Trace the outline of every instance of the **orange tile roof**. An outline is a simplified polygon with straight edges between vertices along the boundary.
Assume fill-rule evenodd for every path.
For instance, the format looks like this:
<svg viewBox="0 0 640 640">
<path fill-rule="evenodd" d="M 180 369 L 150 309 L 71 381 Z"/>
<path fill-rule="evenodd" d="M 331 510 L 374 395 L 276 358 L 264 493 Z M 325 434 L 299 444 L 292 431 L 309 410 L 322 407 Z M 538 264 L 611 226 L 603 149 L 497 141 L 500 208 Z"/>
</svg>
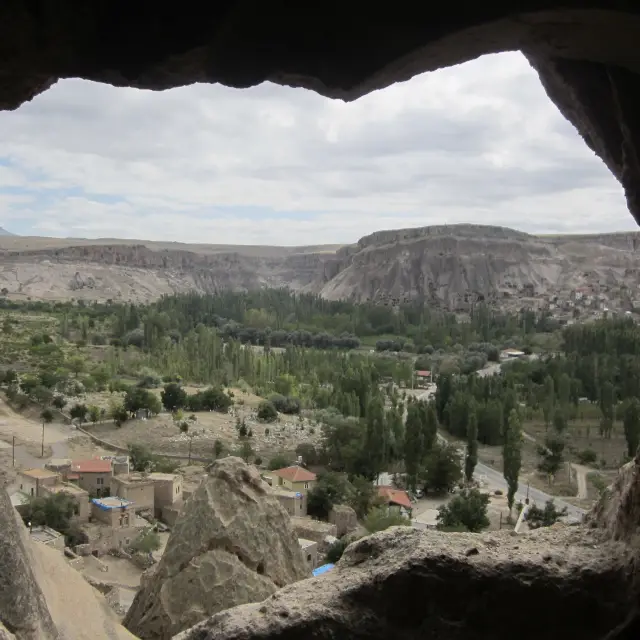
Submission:
<svg viewBox="0 0 640 640">
<path fill-rule="evenodd" d="M 297 465 L 273 471 L 273 474 L 292 482 L 302 482 L 315 481 L 317 476 L 313 473 Z"/>
<path fill-rule="evenodd" d="M 59 474 L 47 469 L 34 468 L 30 469 L 22 470 L 21 473 L 26 476 L 31 477 L 35 479 L 46 479 L 60 476 Z"/>
<path fill-rule="evenodd" d="M 378 486 L 378 496 L 383 499 L 388 503 L 398 505 L 410 510 L 413 508 L 409 497 L 406 491 L 395 489 L 389 486 Z"/>
<path fill-rule="evenodd" d="M 71 471 L 79 473 L 110 473 L 112 469 L 111 461 L 107 460 L 103 460 L 99 458 L 83 460 L 74 460 L 71 465 Z"/>
</svg>

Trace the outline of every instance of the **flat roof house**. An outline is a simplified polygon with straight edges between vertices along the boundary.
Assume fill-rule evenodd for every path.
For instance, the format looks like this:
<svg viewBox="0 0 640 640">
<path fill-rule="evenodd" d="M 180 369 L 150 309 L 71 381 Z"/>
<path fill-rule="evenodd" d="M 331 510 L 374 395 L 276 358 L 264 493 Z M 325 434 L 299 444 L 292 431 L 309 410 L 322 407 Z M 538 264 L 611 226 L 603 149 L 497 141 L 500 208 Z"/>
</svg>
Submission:
<svg viewBox="0 0 640 640">
<path fill-rule="evenodd" d="M 137 512 L 147 510 L 154 511 L 155 500 L 154 487 L 154 481 L 150 478 L 148 474 L 136 473 L 130 473 L 130 474 L 114 476 L 111 481 L 111 493 L 115 496 L 130 501 L 135 505 L 134 510 Z"/>
<path fill-rule="evenodd" d="M 77 506 L 76 516 L 79 521 L 85 522 L 89 519 L 90 509 L 89 495 L 87 491 L 71 483 L 66 483 L 62 482 L 49 486 L 45 486 L 41 488 L 42 495 L 52 495 L 62 493 L 69 495 L 74 501 Z"/>
<path fill-rule="evenodd" d="M 114 528 L 131 527 L 134 518 L 133 505 L 130 501 L 114 497 L 106 497 L 102 498 L 97 498 L 92 500 L 91 513 L 92 519 L 96 520 Z"/>
<path fill-rule="evenodd" d="M 70 471 L 67 476 L 68 480 L 72 481 L 91 495 L 98 497 L 110 495 L 110 488 L 112 476 L 112 468 L 111 461 L 97 458 L 82 460 L 74 460 L 71 465 Z"/>
<path fill-rule="evenodd" d="M 33 497 L 39 497 L 42 493 L 42 487 L 46 486 L 50 486 L 58 483 L 60 479 L 60 475 L 53 471 L 46 469 L 33 468 L 33 469 L 22 470 L 18 474 L 19 489 L 28 496 Z"/>
</svg>

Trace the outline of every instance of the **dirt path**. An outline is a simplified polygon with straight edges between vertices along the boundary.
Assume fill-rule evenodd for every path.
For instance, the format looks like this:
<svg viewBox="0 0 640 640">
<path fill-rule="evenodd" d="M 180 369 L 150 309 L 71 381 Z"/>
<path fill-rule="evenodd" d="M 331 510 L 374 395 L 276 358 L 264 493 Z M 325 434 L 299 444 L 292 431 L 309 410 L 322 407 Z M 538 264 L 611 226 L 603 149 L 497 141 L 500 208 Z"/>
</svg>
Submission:
<svg viewBox="0 0 640 640">
<path fill-rule="evenodd" d="M 580 499 L 588 499 L 587 475 L 591 470 L 588 468 L 578 464 L 571 464 L 572 467 L 576 474 L 576 480 L 578 489 L 577 498 Z"/>
</svg>

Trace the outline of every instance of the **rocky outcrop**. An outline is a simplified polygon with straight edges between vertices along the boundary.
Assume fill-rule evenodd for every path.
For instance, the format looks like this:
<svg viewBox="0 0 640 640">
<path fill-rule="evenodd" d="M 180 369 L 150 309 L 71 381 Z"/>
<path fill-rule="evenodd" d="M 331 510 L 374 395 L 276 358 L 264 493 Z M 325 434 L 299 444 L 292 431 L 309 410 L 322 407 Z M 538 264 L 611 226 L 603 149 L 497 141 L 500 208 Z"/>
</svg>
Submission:
<svg viewBox="0 0 640 640">
<path fill-rule="evenodd" d="M 287 514 L 255 469 L 238 458 L 228 457 L 214 463 L 209 470 L 208 475 L 187 501 L 170 537 L 162 558 L 151 576 L 145 579 L 124 621 L 125 626 L 140 638 L 166 639 L 213 614 L 240 604 L 258 602 L 272 594 L 278 589 L 310 575 Z"/>
<path fill-rule="evenodd" d="M 61 551 L 31 541 L 25 527 L 12 506 L 4 488 L 0 486 L 0 640 L 95 640 L 99 638 L 107 640 L 126 640 L 132 637 L 116 620 L 102 596 L 89 585 L 78 572 L 67 563 Z"/>
<path fill-rule="evenodd" d="M 179 636 L 176 640 L 328 640 L 332 638 L 381 640 L 439 638 L 451 640 L 567 639 L 593 640 L 602 638 L 608 630 L 622 622 L 638 597 L 630 570 L 629 550 L 621 543 L 601 540 L 600 531 L 557 525 L 520 536 L 505 532 L 486 534 L 450 534 L 399 527 L 353 542 L 333 571 L 283 589 L 262 603 L 242 606 L 219 614 Z"/>
<path fill-rule="evenodd" d="M 9 631 L 22 640 L 46 640 L 58 637 L 54 624 L 30 562 L 29 540 L 24 526 L 13 507 L 4 487 L 0 487 L 0 622 Z"/>
<path fill-rule="evenodd" d="M 621 468 L 612 486 L 605 490 L 596 504 L 586 518 L 586 522 L 592 526 L 603 530 L 614 539 L 624 541 L 636 546 L 640 532 L 640 450 L 635 458 Z"/>
</svg>

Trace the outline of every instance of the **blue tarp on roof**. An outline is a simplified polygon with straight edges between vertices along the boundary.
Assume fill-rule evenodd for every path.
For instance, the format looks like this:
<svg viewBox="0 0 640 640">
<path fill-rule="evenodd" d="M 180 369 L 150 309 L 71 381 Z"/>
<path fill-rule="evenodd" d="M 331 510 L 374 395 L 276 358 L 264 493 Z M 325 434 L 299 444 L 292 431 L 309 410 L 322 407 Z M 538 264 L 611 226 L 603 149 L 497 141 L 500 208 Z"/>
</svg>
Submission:
<svg viewBox="0 0 640 640">
<path fill-rule="evenodd" d="M 119 508 L 121 509 L 126 507 L 132 504 L 132 502 L 124 499 L 109 497 L 104 499 L 96 498 L 90 501 L 102 510 L 106 511 Z"/>
<path fill-rule="evenodd" d="M 334 568 L 335 564 L 329 563 L 321 566 L 315 569 L 312 573 L 314 577 L 321 575 L 329 571 Z"/>
</svg>

